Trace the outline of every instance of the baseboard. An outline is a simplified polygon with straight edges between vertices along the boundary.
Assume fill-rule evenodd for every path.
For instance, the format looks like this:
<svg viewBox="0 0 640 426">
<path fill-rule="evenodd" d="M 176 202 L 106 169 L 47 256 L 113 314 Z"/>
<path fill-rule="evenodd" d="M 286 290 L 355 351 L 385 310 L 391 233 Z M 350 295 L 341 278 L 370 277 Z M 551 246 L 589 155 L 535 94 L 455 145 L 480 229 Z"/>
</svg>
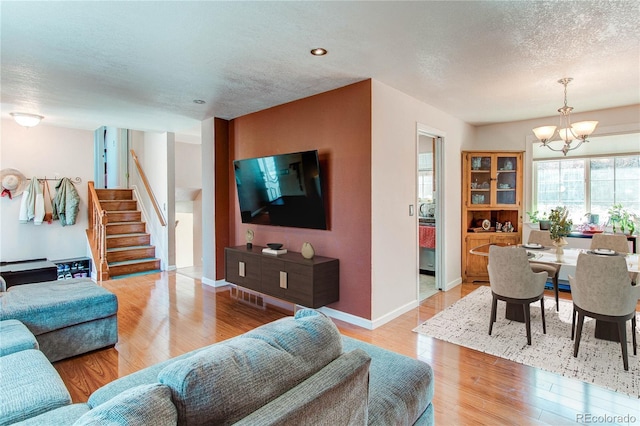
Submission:
<svg viewBox="0 0 640 426">
<path fill-rule="evenodd" d="M 377 319 L 373 320 L 373 327 L 374 329 L 381 326 L 414 309 L 419 306 L 419 302 L 416 300 L 414 300 L 388 313 Z"/>
<path fill-rule="evenodd" d="M 460 277 L 455 280 L 446 284 L 445 285 L 444 291 L 447 291 L 457 286 L 462 284 L 462 282 L 463 282 L 461 277 Z"/>
<path fill-rule="evenodd" d="M 330 308 L 326 307 L 322 307 L 317 309 L 319 311 L 323 313 L 332 318 L 346 322 L 369 330 L 373 330 L 373 325 L 372 321 L 350 314 Z"/>
<path fill-rule="evenodd" d="M 205 277 L 201 277 L 201 281 L 203 284 L 217 288 L 218 287 L 223 287 L 229 285 L 231 284 L 227 282 L 223 279 L 219 280 L 213 280 Z"/>
<path fill-rule="evenodd" d="M 374 320 L 370 320 L 330 308 L 324 307 L 319 308 L 318 310 L 330 317 L 370 330 L 372 330 L 385 324 L 419 306 L 418 301 L 412 301 L 401 307 Z"/>
</svg>

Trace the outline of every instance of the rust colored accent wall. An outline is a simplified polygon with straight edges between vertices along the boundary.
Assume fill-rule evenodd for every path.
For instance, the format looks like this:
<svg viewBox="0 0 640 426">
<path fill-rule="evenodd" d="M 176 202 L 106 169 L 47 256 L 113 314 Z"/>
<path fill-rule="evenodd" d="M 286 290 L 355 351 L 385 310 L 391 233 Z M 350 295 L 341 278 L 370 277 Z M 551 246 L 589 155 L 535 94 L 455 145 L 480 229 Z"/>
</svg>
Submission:
<svg viewBox="0 0 640 426">
<path fill-rule="evenodd" d="M 229 129 L 230 151 L 229 178 L 230 226 L 232 230 L 230 245 L 245 244 L 244 232 L 250 227 L 255 233 L 254 245 L 262 245 L 271 242 L 281 242 L 287 250 L 299 252 L 303 242 L 311 242 L 317 255 L 338 258 L 340 262 L 340 300 L 328 307 L 371 320 L 371 80 L 362 82 L 237 118 L 231 121 Z M 329 230 L 320 230 L 245 224 L 241 223 L 233 169 L 230 164 L 233 160 L 318 149 L 323 179 L 323 189 L 327 203 Z"/>
<path fill-rule="evenodd" d="M 229 218 L 230 210 L 229 191 L 215 190 L 215 215 L 216 261 L 216 280 L 224 279 L 224 247 L 229 246 L 230 236 Z M 229 122 L 215 117 L 214 124 L 215 175 L 215 188 L 227 188 L 229 185 Z"/>
</svg>

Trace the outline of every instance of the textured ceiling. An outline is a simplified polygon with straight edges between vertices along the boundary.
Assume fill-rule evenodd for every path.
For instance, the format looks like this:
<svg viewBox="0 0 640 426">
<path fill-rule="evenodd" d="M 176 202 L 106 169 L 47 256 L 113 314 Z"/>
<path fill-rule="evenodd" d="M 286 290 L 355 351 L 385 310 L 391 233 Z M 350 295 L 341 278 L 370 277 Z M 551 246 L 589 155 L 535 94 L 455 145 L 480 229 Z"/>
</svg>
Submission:
<svg viewBox="0 0 640 426">
<path fill-rule="evenodd" d="M 328 2 L 237 2 L 105 1 L 61 2 L 3 1 L 1 5 L 1 116 L 13 111 L 44 114 L 48 123 L 75 128 L 93 129 L 105 125 L 144 130 L 187 132 L 198 128 L 200 120 L 212 116 L 229 119 L 366 79 L 373 78 L 474 125 L 551 116 L 562 103 L 562 86 L 555 82 L 566 75 L 575 79 L 569 86 L 569 103 L 578 112 L 640 103 L 640 1 L 595 2 L 591 1 L 537 2 L 532 1 Z M 309 50 L 320 45 L 330 51 L 325 57 L 311 57 Z M 205 105 L 193 104 L 192 99 L 205 99 Z"/>
</svg>

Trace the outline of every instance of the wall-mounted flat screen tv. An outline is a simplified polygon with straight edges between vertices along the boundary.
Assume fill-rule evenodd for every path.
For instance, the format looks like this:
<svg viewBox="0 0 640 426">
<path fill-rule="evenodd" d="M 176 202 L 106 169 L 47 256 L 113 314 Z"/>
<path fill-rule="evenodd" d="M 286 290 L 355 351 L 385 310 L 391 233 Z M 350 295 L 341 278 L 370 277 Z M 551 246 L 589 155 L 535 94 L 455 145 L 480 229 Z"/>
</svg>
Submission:
<svg viewBox="0 0 640 426">
<path fill-rule="evenodd" d="M 327 225 L 322 187 L 322 179 L 317 150 L 238 160 L 234 160 L 234 171 L 242 223 L 317 229 L 327 229 Z"/>
</svg>

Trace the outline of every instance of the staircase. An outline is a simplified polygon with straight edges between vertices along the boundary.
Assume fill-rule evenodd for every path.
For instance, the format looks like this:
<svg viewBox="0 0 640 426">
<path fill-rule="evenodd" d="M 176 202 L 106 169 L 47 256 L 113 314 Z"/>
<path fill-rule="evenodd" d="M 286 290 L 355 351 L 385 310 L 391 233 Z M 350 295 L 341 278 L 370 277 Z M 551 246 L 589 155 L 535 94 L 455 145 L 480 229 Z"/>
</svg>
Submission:
<svg viewBox="0 0 640 426">
<path fill-rule="evenodd" d="M 146 231 L 146 226 L 142 219 L 141 213 L 137 208 L 137 203 L 133 198 L 133 193 L 131 189 L 95 189 L 101 208 L 106 211 L 108 220 L 106 226 L 106 260 L 108 267 L 108 278 L 113 279 L 121 276 L 142 273 L 155 272 L 160 270 L 160 260 L 155 257 L 155 246 L 150 245 L 150 236 Z"/>
</svg>

